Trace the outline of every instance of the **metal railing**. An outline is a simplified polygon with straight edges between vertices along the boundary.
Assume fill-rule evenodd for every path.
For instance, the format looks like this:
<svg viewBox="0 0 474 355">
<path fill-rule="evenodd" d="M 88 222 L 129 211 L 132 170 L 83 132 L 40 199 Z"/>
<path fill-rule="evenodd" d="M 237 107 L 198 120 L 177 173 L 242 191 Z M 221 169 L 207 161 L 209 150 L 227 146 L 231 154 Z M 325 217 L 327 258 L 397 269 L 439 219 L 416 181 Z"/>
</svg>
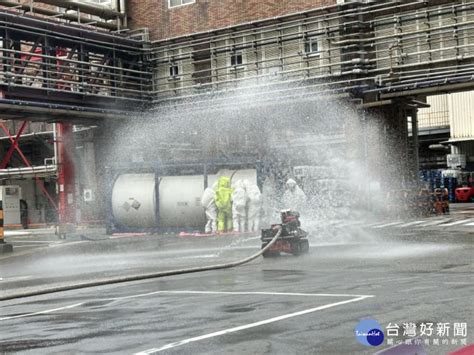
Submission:
<svg viewBox="0 0 474 355">
<path fill-rule="evenodd" d="M 153 42 L 149 51 L 142 41 L 71 26 L 53 25 L 45 20 L 22 17 L 0 10 L 0 86 L 12 97 L 54 98 L 47 93 L 62 95 L 69 101 L 93 106 L 96 102 L 166 103 L 185 98 L 197 98 L 222 89 L 245 95 L 250 88 L 265 88 L 267 92 L 299 96 L 310 88 L 319 92 L 336 90 L 355 93 L 359 96 L 390 95 L 394 92 L 425 87 L 435 87 L 453 83 L 474 84 L 474 0 L 437 1 L 436 6 L 414 0 L 373 3 L 351 2 L 343 5 L 314 10 L 272 21 L 263 21 L 214 32 Z"/>
<path fill-rule="evenodd" d="M 297 19 L 280 20 L 276 23 L 261 23 L 225 31 L 154 42 L 152 60 L 154 64 L 153 94 L 157 102 L 165 102 L 177 98 L 199 97 L 209 91 L 224 89 L 229 90 L 244 91 L 253 86 L 278 86 L 283 82 L 316 88 L 326 88 L 331 84 L 351 90 L 358 87 L 365 91 L 381 92 L 411 87 L 434 86 L 450 82 L 470 82 L 474 72 L 474 1 L 441 1 L 441 5 L 431 6 L 417 1 L 387 2 L 380 4 L 351 4 L 341 7 L 335 7 L 332 12 L 309 12 Z M 316 43 L 315 47 L 309 47 L 308 43 Z"/>
<path fill-rule="evenodd" d="M 53 26 L 39 19 L 23 18 L 7 13 L 0 12 L 0 85 L 10 97 L 47 98 L 47 101 L 53 101 L 57 98 L 49 94 L 67 95 L 69 103 L 79 103 L 87 101 L 87 105 L 108 101 L 144 102 L 148 101 L 151 75 L 143 48 L 143 42 L 129 39 L 119 36 L 91 31 L 86 28 L 69 27 L 57 25 Z"/>
</svg>

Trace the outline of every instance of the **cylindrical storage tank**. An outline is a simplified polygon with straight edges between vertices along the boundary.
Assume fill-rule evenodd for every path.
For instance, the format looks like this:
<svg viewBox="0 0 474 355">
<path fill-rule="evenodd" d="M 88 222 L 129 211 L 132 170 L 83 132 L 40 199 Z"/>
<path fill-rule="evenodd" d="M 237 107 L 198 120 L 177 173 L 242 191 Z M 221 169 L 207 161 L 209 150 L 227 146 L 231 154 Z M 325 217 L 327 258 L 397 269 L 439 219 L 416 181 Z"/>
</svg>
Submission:
<svg viewBox="0 0 474 355">
<path fill-rule="evenodd" d="M 159 186 L 159 211 L 160 227 L 168 228 L 173 227 L 203 227 L 206 222 L 204 209 L 201 204 L 201 199 L 204 189 L 204 178 L 201 174 L 196 176 L 166 176 L 161 178 Z M 247 169 L 245 170 L 220 170 L 217 175 L 208 175 L 208 186 L 211 188 L 220 176 L 225 176 L 232 177 L 232 181 L 243 180 L 248 180 L 252 185 L 257 183 L 256 169 Z"/>
<path fill-rule="evenodd" d="M 161 178 L 159 186 L 159 205 L 160 227 L 200 227 L 205 225 L 205 214 L 204 209 L 201 205 L 201 199 L 204 189 L 204 178 L 201 174 L 197 176 L 166 176 Z"/>
<path fill-rule="evenodd" d="M 156 181 L 155 174 L 123 174 L 118 177 L 114 184 L 112 192 L 112 211 L 115 222 L 121 225 L 129 227 L 146 228 L 151 228 L 157 226 L 156 209 Z"/>
<path fill-rule="evenodd" d="M 158 195 L 157 192 L 155 174 L 124 174 L 119 176 L 114 185 L 112 193 L 112 212 L 116 223 L 126 227 L 149 228 L 159 227 L 164 228 L 175 228 L 185 227 L 202 228 L 206 222 L 204 209 L 201 204 L 201 199 L 204 189 L 204 175 L 182 176 L 164 176 L 159 179 Z M 257 176 L 255 168 L 244 170 L 220 170 L 217 175 L 208 175 L 208 184 L 211 188 L 220 176 L 232 177 L 232 181 L 246 180 L 251 184 L 257 184 Z"/>
</svg>

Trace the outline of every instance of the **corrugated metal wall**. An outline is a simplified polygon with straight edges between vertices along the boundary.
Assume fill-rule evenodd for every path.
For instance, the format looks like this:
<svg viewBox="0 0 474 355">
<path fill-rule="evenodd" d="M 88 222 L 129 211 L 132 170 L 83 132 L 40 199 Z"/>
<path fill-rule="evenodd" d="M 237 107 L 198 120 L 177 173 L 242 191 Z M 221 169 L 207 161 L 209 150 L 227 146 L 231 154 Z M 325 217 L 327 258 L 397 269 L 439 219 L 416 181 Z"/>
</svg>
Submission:
<svg viewBox="0 0 474 355">
<path fill-rule="evenodd" d="M 429 128 L 447 127 L 450 123 L 449 122 L 448 95 L 436 95 L 427 97 L 427 102 L 431 107 L 418 110 L 418 124 L 420 129 Z"/>
<path fill-rule="evenodd" d="M 465 92 L 450 94 L 448 103 L 450 127 L 451 129 L 451 139 L 460 139 L 469 138 L 474 139 L 474 91 L 468 91 L 470 92 Z"/>
<path fill-rule="evenodd" d="M 451 139 L 474 139 L 474 91 L 431 96 L 427 98 L 427 102 L 432 107 L 420 109 L 418 112 L 419 129 L 436 128 L 450 126 L 451 134 Z"/>
</svg>

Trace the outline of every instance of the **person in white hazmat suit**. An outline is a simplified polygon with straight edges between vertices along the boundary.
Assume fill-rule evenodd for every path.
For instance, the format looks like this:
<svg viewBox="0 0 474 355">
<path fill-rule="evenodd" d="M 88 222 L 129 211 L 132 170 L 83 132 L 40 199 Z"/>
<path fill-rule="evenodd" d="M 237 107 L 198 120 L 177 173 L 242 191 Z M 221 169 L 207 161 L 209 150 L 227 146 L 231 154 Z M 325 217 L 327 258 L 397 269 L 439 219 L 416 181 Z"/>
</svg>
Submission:
<svg viewBox="0 0 474 355">
<path fill-rule="evenodd" d="M 252 232 L 259 230 L 260 226 L 260 221 L 262 209 L 263 200 L 262 195 L 258 186 L 254 184 L 247 187 L 248 205 L 247 217 L 248 221 L 248 230 Z"/>
<path fill-rule="evenodd" d="M 234 232 L 245 232 L 246 224 L 246 214 L 247 198 L 247 194 L 243 180 L 238 180 L 233 184 L 232 201 L 232 208 L 233 228 Z"/>
<path fill-rule="evenodd" d="M 286 191 L 284 192 L 282 200 L 283 204 L 283 209 L 290 209 L 301 213 L 301 210 L 305 207 L 306 201 L 306 196 L 302 189 L 298 186 L 295 180 L 290 178 L 286 183 Z"/>
<path fill-rule="evenodd" d="M 201 200 L 201 205 L 204 207 L 207 221 L 205 228 L 205 233 L 217 233 L 217 208 L 215 202 L 215 189 L 218 183 L 215 183 L 212 188 L 209 187 L 204 190 Z"/>
</svg>

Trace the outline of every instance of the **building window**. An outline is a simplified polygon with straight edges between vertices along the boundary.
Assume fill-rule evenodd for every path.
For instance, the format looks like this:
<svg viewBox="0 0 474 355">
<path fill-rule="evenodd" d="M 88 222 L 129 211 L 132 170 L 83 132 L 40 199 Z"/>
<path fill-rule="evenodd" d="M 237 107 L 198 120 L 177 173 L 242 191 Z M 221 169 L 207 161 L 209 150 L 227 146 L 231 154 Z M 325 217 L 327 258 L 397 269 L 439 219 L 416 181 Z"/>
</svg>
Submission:
<svg viewBox="0 0 474 355">
<path fill-rule="evenodd" d="M 318 56 L 320 55 L 319 50 L 320 52 L 319 43 L 319 39 L 315 37 L 307 37 L 305 41 L 305 53 L 308 55 L 314 56 Z"/>
<path fill-rule="evenodd" d="M 230 57 L 230 64 L 233 69 L 243 68 L 243 57 L 242 53 L 232 53 Z"/>
<path fill-rule="evenodd" d="M 196 0 L 168 0 L 169 9 L 170 8 L 186 5 L 190 4 L 195 3 Z"/>
<path fill-rule="evenodd" d="M 171 64 L 170 65 L 169 70 L 170 78 L 177 79 L 179 78 L 180 72 L 178 64 L 173 63 Z"/>
</svg>

